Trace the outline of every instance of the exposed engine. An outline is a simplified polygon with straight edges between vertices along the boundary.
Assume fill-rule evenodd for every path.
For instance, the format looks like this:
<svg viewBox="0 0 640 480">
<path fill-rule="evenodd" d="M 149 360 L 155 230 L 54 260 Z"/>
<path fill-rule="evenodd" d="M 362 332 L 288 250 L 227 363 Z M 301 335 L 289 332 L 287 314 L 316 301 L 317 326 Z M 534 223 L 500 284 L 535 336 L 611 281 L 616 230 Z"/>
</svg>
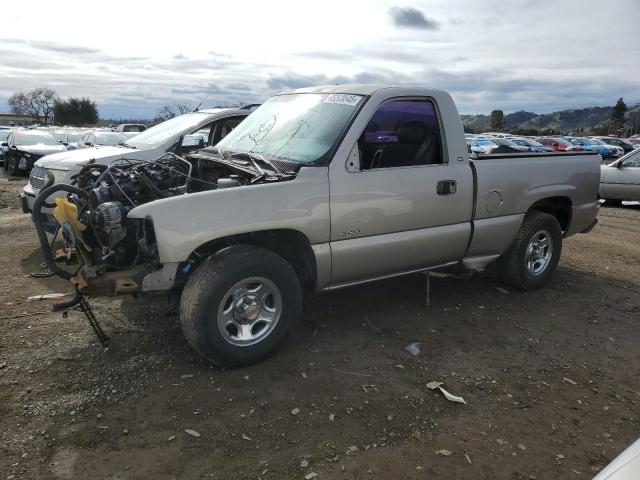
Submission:
<svg viewBox="0 0 640 480">
<path fill-rule="evenodd" d="M 255 154 L 244 154 L 224 155 L 213 146 L 185 158 L 169 153 L 154 161 L 137 161 L 124 159 L 107 166 L 90 162 L 74 178 L 74 186 L 57 185 L 50 188 L 68 191 L 66 199 L 57 198 L 55 205 L 43 202 L 43 206 L 54 207 L 54 215 L 58 221 L 67 251 L 73 250 L 76 255 L 67 254 L 68 258 L 74 257 L 84 264 L 84 275 L 89 277 L 108 272 L 119 271 L 145 264 L 152 270 L 158 261 L 153 226 L 150 219 L 130 219 L 126 216 L 134 208 L 142 204 L 161 199 L 208 190 L 241 187 L 257 183 L 281 181 L 295 177 L 297 168 L 295 164 L 280 162 L 276 165 Z"/>
</svg>

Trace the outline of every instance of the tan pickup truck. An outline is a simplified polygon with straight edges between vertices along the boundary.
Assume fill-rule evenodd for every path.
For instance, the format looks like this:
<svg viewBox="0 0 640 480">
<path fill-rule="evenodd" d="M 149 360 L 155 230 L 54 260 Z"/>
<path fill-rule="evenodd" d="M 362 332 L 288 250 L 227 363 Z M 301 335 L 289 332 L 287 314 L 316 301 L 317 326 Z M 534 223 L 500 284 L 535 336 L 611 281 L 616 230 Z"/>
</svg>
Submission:
<svg viewBox="0 0 640 480">
<path fill-rule="evenodd" d="M 470 159 L 460 119 L 452 98 L 443 91 L 426 88 L 348 85 L 309 88 L 284 92 L 271 98 L 215 145 L 184 157 L 168 154 L 154 161 L 121 160 L 108 165 L 89 164 L 79 173 L 76 186 L 56 185 L 44 188 L 34 204 L 33 213 L 49 268 L 73 283 L 78 291 L 89 296 L 171 291 L 180 295 L 180 318 L 186 338 L 194 348 L 215 363 L 234 367 L 262 360 L 276 349 L 301 313 L 302 289 L 321 292 L 400 275 L 457 265 L 477 271 L 496 261 L 501 280 L 525 291 L 543 286 L 557 267 L 564 237 L 592 229 L 597 219 L 601 156 L 590 153 L 540 153 L 488 155 Z M 66 271 L 53 259 L 45 232 L 38 222 L 40 209 L 54 206 L 47 197 L 65 192 L 66 199 L 58 198 L 54 213 L 69 253 L 80 265 Z M 66 309 L 79 299 L 57 306 Z"/>
</svg>

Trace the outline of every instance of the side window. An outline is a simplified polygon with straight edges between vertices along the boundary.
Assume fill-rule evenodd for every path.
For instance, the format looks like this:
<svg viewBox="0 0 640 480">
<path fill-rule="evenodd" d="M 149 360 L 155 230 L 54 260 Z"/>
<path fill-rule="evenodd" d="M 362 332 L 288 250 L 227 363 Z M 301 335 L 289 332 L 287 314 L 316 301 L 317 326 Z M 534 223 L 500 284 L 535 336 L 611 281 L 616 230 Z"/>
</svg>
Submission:
<svg viewBox="0 0 640 480">
<path fill-rule="evenodd" d="M 231 117 L 220 120 L 214 124 L 214 133 L 212 141 L 212 145 L 216 144 L 229 133 L 247 117 L 245 116 L 237 116 L 235 117 Z"/>
<path fill-rule="evenodd" d="M 436 164 L 444 163 L 442 152 L 438 121 L 433 103 L 429 100 L 410 99 L 412 100 L 393 100 L 382 105 L 372 117 L 358 140 L 361 170 L 365 170 Z"/>
<path fill-rule="evenodd" d="M 639 151 L 623 161 L 621 166 L 624 168 L 640 168 L 640 151 Z"/>
</svg>

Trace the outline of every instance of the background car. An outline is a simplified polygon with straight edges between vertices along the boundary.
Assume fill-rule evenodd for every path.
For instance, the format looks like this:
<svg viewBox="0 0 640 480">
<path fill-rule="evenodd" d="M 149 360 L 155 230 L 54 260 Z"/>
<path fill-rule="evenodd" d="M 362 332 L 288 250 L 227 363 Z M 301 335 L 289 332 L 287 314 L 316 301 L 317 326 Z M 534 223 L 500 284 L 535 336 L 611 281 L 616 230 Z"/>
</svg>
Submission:
<svg viewBox="0 0 640 480">
<path fill-rule="evenodd" d="M 487 139 L 483 138 L 472 137 L 466 139 L 469 150 L 470 153 L 481 154 L 489 154 L 500 146 L 492 140 Z"/>
<path fill-rule="evenodd" d="M 610 158 L 614 156 L 614 149 L 610 148 L 605 145 L 600 145 L 589 139 L 585 137 L 574 137 L 568 136 L 563 138 L 572 144 L 578 146 L 582 147 L 582 149 L 588 151 L 592 151 L 600 154 L 604 158 Z"/>
<path fill-rule="evenodd" d="M 53 132 L 53 135 L 59 140 L 61 144 L 67 147 L 67 150 L 73 150 L 79 148 L 79 144 L 81 139 L 85 132 L 81 131 L 58 130 Z"/>
<path fill-rule="evenodd" d="M 545 146 L 535 140 L 527 138 L 521 137 L 509 137 L 508 139 L 517 145 L 528 148 L 528 151 L 535 152 L 553 152 L 555 151 L 552 147 Z"/>
<path fill-rule="evenodd" d="M 620 147 L 627 153 L 634 149 L 634 144 L 627 140 L 619 138 L 603 136 L 597 136 L 595 137 L 591 137 L 600 140 L 609 145 Z"/>
<path fill-rule="evenodd" d="M 613 155 L 614 157 L 618 157 L 623 156 L 625 152 L 623 148 L 618 146 L 612 145 L 610 145 L 603 141 L 599 139 L 595 138 L 590 138 L 591 141 L 598 145 L 603 145 L 609 148 L 613 149 L 614 153 Z"/>
<path fill-rule="evenodd" d="M 510 153 L 525 152 L 530 151 L 529 146 L 524 146 L 517 144 L 510 139 L 506 138 L 502 138 L 496 137 L 491 140 L 496 143 L 500 146 L 503 147 L 500 152 L 493 152 L 496 153 Z"/>
<path fill-rule="evenodd" d="M 6 142 L 2 142 L 2 146 L 8 147 L 5 156 L 5 161 L 8 172 L 15 177 L 30 172 L 35 162 L 42 157 L 49 154 L 62 152 L 68 150 L 50 132 L 42 130 L 23 130 L 21 131 L 12 131 L 9 136 Z"/>
<path fill-rule="evenodd" d="M 601 175 L 599 193 L 600 198 L 604 199 L 607 204 L 620 205 L 623 200 L 630 201 L 640 201 L 640 150 L 634 150 L 615 162 L 608 165 L 601 165 Z"/>
<path fill-rule="evenodd" d="M 550 147 L 554 150 L 559 152 L 568 151 L 580 151 L 584 150 L 581 146 L 575 145 L 566 140 L 562 138 L 556 137 L 539 137 L 535 140 L 543 145 Z"/>
<path fill-rule="evenodd" d="M 123 142 L 129 137 L 125 134 L 116 132 L 102 131 L 91 131 L 84 134 L 80 142 L 80 148 L 85 148 L 97 146 L 102 146 L 106 145 L 111 146 L 118 145 Z"/>
<path fill-rule="evenodd" d="M 114 131 L 116 132 L 125 133 L 139 133 L 144 131 L 148 128 L 145 125 L 141 124 L 121 124 L 116 127 Z"/>
<path fill-rule="evenodd" d="M 4 146 L 0 143 L 0 161 L 2 165 L 6 167 L 5 160 L 5 151 L 8 150 L 8 146 Z M 11 132 L 11 130 L 5 129 L 7 130 L 2 129 L 4 130 L 0 130 L 0 142 L 5 142 L 7 141 L 9 136 Z"/>
</svg>

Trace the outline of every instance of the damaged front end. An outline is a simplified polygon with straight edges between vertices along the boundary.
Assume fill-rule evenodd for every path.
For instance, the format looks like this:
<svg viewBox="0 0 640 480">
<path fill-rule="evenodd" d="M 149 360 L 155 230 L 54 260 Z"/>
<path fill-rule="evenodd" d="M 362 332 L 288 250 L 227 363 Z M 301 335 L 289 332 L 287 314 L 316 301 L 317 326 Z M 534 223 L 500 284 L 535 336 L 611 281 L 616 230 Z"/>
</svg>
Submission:
<svg viewBox="0 0 640 480">
<path fill-rule="evenodd" d="M 83 294 L 91 296 L 111 296 L 140 293 L 155 289 L 148 285 L 158 285 L 157 279 L 163 267 L 159 258 L 152 218 L 129 218 L 128 214 L 136 207 L 149 202 L 210 190 L 246 187 L 257 183 L 276 182 L 294 178 L 297 170 L 295 164 L 280 162 L 276 165 L 255 154 L 221 152 L 213 146 L 184 158 L 170 153 L 152 161 L 120 160 L 108 166 L 90 162 L 74 178 L 73 185 L 59 184 L 53 186 L 53 176 L 49 178 L 34 203 L 32 215 L 47 266 L 55 274 L 73 283 L 77 294 L 73 299 L 54 306 L 58 310 L 67 309 L 77 304 Z M 49 241 L 42 223 L 41 208 L 52 208 L 57 225 L 53 241 Z M 59 234 L 62 238 L 64 246 L 54 252 L 53 246 Z M 180 286 L 175 278 L 170 277 L 167 288 Z M 48 203 L 47 199 L 56 194 L 55 203 Z"/>
</svg>

